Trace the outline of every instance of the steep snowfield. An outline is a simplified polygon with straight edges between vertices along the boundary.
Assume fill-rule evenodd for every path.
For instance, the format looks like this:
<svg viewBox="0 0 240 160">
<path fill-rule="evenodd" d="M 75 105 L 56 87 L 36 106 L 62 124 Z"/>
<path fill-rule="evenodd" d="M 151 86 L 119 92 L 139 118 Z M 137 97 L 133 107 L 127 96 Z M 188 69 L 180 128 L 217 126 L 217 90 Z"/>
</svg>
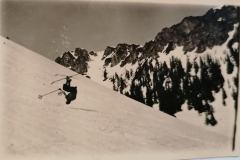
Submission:
<svg viewBox="0 0 240 160">
<path fill-rule="evenodd" d="M 97 56 L 92 56 L 91 54 L 90 58 L 91 60 L 92 61 L 88 62 L 89 67 L 87 75 L 88 74 L 91 78 L 91 79 L 99 83 L 101 83 L 103 79 L 104 79 L 102 75 L 103 75 L 103 72 L 102 67 L 103 63 L 101 63 L 101 57 L 103 56 L 103 52 L 99 52 L 98 51 Z"/>
<path fill-rule="evenodd" d="M 36 157 L 43 159 L 71 159 L 69 158 L 81 159 L 170 159 L 212 157 L 217 156 L 237 155 L 237 152 L 231 152 L 231 139 L 227 137 L 184 122 L 167 115 L 161 112 L 157 112 L 153 109 L 119 94 L 82 76 L 77 76 L 72 82 L 72 86 L 78 86 L 78 92 L 77 99 L 69 105 L 65 105 L 65 98 L 55 93 L 48 95 L 41 100 L 37 99 L 39 94 L 43 94 L 62 87 L 63 81 L 50 85 L 52 81 L 63 77 L 55 77 L 55 73 L 70 75 L 76 74 L 75 73 L 29 50 L 1 37 L 0 42 L 1 46 L 0 63 L 1 72 L 0 86 L 1 114 L 0 118 L 1 122 L 1 151 L 0 155 L 5 159 L 13 158 L 18 159 L 25 158 L 36 159 Z"/>
</svg>

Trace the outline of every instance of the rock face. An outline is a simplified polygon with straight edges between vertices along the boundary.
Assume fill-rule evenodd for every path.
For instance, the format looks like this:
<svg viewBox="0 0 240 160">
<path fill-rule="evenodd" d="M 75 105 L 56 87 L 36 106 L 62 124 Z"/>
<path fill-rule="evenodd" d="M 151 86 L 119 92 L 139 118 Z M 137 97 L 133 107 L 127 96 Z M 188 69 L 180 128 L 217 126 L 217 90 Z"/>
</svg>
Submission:
<svg viewBox="0 0 240 160">
<path fill-rule="evenodd" d="M 94 53 L 92 50 L 89 54 L 88 51 L 86 49 L 76 48 L 75 51 L 70 51 L 66 52 L 61 56 L 57 58 L 56 58 L 55 62 L 69 68 L 74 71 L 78 73 L 83 74 L 87 73 L 88 69 L 88 63 L 91 59 L 90 60 L 90 56 L 97 56 L 97 53 Z"/>
<path fill-rule="evenodd" d="M 205 112 L 206 118 L 205 124 L 217 125 L 214 115 L 214 108 L 215 94 L 222 94 L 221 104 L 226 106 L 226 101 L 234 103 L 237 99 L 237 91 L 239 56 L 238 46 L 239 42 L 239 21 L 238 8 L 233 6 L 224 6 L 220 9 L 211 9 L 205 15 L 196 17 L 186 17 L 180 23 L 176 24 L 169 28 L 165 28 L 157 34 L 154 40 L 147 42 L 142 46 L 134 44 L 127 44 L 123 43 L 119 44 L 115 47 L 108 46 L 102 54 L 100 53 L 88 52 L 84 49 L 76 48 L 75 52 L 65 52 L 62 56 L 57 58 L 56 62 L 79 73 L 89 74 L 90 78 L 92 73 L 101 72 L 100 76 L 94 80 L 106 85 L 116 91 L 149 106 L 158 105 L 159 110 L 173 116 L 182 109 L 183 104 L 187 105 L 189 110 L 194 109 L 200 114 Z M 95 68 L 97 67 L 100 62 L 101 64 L 100 68 Z M 90 61 L 91 65 L 87 68 Z"/>
<path fill-rule="evenodd" d="M 136 63 L 138 59 L 138 55 L 143 52 L 139 45 L 131 44 L 132 45 L 124 44 L 118 44 L 116 48 L 110 47 L 109 46 L 105 49 L 104 54 L 102 58 L 102 60 L 106 60 L 104 62 L 104 66 L 108 66 L 110 64 L 112 68 L 120 63 L 120 66 L 123 67 L 126 63 L 134 64 Z"/>
<path fill-rule="evenodd" d="M 238 19 L 237 20 L 238 14 L 237 9 L 234 7 L 224 6 L 220 11 L 219 9 L 215 10 L 211 9 L 203 16 L 199 17 L 187 17 L 183 19 L 180 23 L 173 26 L 169 28 L 164 28 L 155 38 L 155 43 L 159 44 L 158 51 L 162 52 L 164 46 L 171 42 L 170 48 L 165 51 L 168 53 L 175 48 L 173 46 L 177 45 L 179 46 L 183 46 L 183 51 L 188 52 L 192 52 L 195 48 L 197 53 L 202 53 L 208 48 L 212 48 L 216 45 L 221 45 L 227 40 L 229 31 L 233 30 L 233 24 L 237 23 Z"/>
</svg>

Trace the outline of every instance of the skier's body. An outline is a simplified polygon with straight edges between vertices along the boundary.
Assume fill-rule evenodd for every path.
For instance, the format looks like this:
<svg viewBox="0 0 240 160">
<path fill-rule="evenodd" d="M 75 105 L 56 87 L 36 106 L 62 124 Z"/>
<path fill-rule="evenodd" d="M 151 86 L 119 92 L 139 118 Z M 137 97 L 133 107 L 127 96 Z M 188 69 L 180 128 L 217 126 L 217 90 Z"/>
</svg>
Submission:
<svg viewBox="0 0 240 160">
<path fill-rule="evenodd" d="M 77 87 L 71 87 L 70 84 L 71 80 L 68 76 L 66 79 L 66 83 L 64 84 L 63 85 L 63 90 L 64 90 L 63 93 L 64 94 L 67 101 L 66 100 L 66 104 L 70 104 L 71 102 L 72 101 L 76 99 L 77 91 Z M 67 94 L 64 92 L 64 91 L 69 92 L 71 93 Z"/>
</svg>

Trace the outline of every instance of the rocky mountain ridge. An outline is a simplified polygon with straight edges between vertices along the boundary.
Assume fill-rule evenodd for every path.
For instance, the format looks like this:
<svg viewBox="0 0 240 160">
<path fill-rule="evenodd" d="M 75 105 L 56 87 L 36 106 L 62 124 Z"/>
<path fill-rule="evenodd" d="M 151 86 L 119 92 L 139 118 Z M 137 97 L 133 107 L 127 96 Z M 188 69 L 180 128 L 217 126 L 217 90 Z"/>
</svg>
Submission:
<svg viewBox="0 0 240 160">
<path fill-rule="evenodd" d="M 239 26 L 239 16 L 238 8 L 233 6 L 224 6 L 220 9 L 211 9 L 205 15 L 194 17 L 192 16 L 184 18 L 180 23 L 176 24 L 171 27 L 162 29 L 156 36 L 154 40 L 147 42 L 142 46 L 134 44 L 127 44 L 123 43 L 119 44 L 115 47 L 108 46 L 103 53 L 99 53 L 89 52 L 85 49 L 77 48 L 73 51 L 64 53 L 61 57 L 58 57 L 55 61 L 60 64 L 82 74 L 101 72 L 100 76 L 92 79 L 107 86 L 120 93 L 149 106 L 158 105 L 159 110 L 173 116 L 178 112 L 182 110 L 182 105 L 186 104 L 189 110 L 194 109 L 200 114 L 205 112 L 206 118 L 205 124 L 217 125 L 217 121 L 214 117 L 214 103 L 215 99 L 214 95 L 218 93 L 222 94 L 222 106 L 233 104 L 236 102 L 237 91 L 239 56 L 238 50 L 239 38 L 238 34 Z M 96 65 L 97 63 L 102 65 Z"/>
</svg>

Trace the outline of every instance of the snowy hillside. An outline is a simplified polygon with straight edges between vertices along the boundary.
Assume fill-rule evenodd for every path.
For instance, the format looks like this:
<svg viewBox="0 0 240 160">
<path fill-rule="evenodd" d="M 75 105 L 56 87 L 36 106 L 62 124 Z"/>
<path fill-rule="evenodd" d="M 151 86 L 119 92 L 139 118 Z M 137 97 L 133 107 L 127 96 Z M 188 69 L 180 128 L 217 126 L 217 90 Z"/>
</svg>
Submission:
<svg viewBox="0 0 240 160">
<path fill-rule="evenodd" d="M 1 37 L 0 39 L 1 49 L 1 61 L 0 66 L 2 70 L 0 82 L 1 118 L 1 158 L 6 159 L 12 158 L 15 159 L 27 158 L 34 159 L 37 157 L 52 159 L 69 159 L 77 156 L 81 159 L 104 159 L 108 158 L 115 159 L 159 159 L 164 156 L 167 159 L 194 158 L 231 155 L 236 153 L 231 152 L 231 139 L 227 137 L 184 122 L 161 112 L 157 112 L 152 108 L 148 107 L 136 101 L 132 100 L 82 76 L 78 76 L 72 81 L 72 85 L 78 87 L 77 99 L 69 105 L 65 105 L 65 98 L 55 93 L 49 95 L 40 100 L 37 96 L 62 87 L 63 81 L 50 85 L 51 82 L 59 78 L 54 76 L 56 73 L 70 75 L 75 73 L 51 61 L 6 39 Z"/>
<path fill-rule="evenodd" d="M 123 43 L 119 44 L 115 47 L 111 46 L 106 47 L 105 51 L 95 53 L 91 51 L 88 55 L 87 50 L 80 48 L 76 48 L 75 51 L 65 53 L 56 59 L 56 62 L 77 72 L 83 74 L 87 74 L 93 80 L 117 92 L 163 112 L 193 124 L 201 126 L 208 125 L 207 128 L 226 135 L 231 136 L 234 118 L 234 109 L 238 95 L 237 90 L 239 58 L 239 38 L 238 34 L 239 26 L 239 21 L 238 8 L 233 6 L 222 6 L 208 11 L 205 15 L 196 17 L 190 16 L 185 18 L 180 22 L 168 28 L 165 28 L 157 34 L 154 40 L 147 42 L 143 46 L 134 44 L 127 44 Z M 186 117 L 192 117 L 188 120 Z"/>
</svg>

